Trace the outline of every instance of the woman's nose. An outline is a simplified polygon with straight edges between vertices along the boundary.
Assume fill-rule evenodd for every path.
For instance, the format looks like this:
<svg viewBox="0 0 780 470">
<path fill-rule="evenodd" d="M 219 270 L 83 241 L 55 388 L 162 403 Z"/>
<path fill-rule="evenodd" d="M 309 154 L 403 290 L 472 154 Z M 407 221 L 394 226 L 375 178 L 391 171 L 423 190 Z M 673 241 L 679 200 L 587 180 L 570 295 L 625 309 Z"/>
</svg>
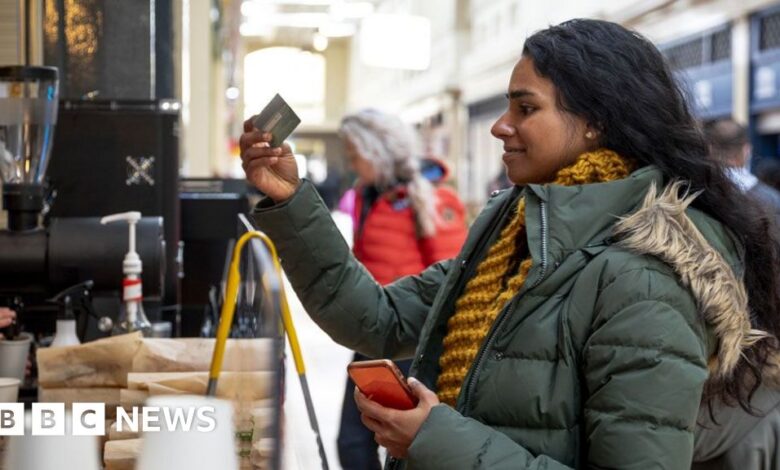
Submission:
<svg viewBox="0 0 780 470">
<path fill-rule="evenodd" d="M 513 136 L 515 132 L 514 127 L 508 124 L 505 120 L 505 116 L 502 115 L 493 125 L 491 128 L 491 134 L 495 137 L 500 139 Z"/>
</svg>

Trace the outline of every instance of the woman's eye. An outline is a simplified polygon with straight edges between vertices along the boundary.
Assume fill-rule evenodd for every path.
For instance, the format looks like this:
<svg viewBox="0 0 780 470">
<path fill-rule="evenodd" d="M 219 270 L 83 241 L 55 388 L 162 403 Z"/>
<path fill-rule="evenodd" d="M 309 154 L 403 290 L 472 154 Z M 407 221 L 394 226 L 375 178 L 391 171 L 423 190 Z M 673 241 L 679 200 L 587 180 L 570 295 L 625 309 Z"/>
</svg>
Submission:
<svg viewBox="0 0 780 470">
<path fill-rule="evenodd" d="M 536 110 L 535 109 L 535 108 L 531 106 L 527 105 L 521 105 L 519 106 L 520 112 L 524 115 L 529 115 Z"/>
</svg>

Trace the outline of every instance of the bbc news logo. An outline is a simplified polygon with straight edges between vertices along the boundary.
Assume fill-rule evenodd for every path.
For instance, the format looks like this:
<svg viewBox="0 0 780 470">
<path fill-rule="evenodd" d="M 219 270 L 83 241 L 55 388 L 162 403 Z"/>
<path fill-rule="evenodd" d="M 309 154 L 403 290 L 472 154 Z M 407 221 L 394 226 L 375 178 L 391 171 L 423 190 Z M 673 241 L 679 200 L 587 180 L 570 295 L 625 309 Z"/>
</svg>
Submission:
<svg viewBox="0 0 780 470">
<path fill-rule="evenodd" d="M 116 407 L 116 431 L 121 432 L 134 432 L 184 431 L 211 432 L 216 428 L 216 412 L 214 406 L 165 407 L 146 406 L 127 409 L 121 407 Z M 104 403 L 74 403 L 67 414 L 64 403 L 33 403 L 30 415 L 30 434 L 36 436 L 58 436 L 67 434 L 77 436 L 106 436 L 106 411 Z M 24 435 L 26 427 L 24 403 L 0 403 L 0 436 L 15 436 Z"/>
</svg>

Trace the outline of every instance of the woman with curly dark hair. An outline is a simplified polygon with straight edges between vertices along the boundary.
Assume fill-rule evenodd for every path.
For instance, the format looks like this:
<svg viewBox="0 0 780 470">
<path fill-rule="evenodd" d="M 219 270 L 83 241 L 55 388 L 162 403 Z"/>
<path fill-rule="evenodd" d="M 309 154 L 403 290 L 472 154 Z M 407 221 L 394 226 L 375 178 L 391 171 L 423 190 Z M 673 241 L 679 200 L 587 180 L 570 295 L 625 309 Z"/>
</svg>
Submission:
<svg viewBox="0 0 780 470">
<path fill-rule="evenodd" d="M 436 264 L 421 274 L 381 287 L 354 261 L 308 182 L 297 180 L 289 148 L 269 148 L 270 137 L 246 125 L 241 141 L 246 177 L 269 196 L 255 211 L 255 222 L 278 243 L 285 269 L 309 314 L 337 341 L 373 357 L 414 357 L 410 382 L 420 404 L 407 412 L 386 408 L 357 393 L 356 399 L 364 421 L 392 457 L 389 468 L 428 469 L 485 468 L 644 468 L 689 469 L 692 462 L 695 426 L 701 404 L 751 406 L 751 396 L 768 375 L 778 346 L 778 249 L 760 212 L 725 175 L 723 168 L 707 155 L 707 147 L 660 52 L 643 37 L 616 24 L 594 20 L 572 20 L 530 36 L 508 82 L 508 108 L 491 130 L 504 144 L 503 162 L 514 187 L 493 197 L 471 227 L 467 241 L 456 259 Z"/>
</svg>

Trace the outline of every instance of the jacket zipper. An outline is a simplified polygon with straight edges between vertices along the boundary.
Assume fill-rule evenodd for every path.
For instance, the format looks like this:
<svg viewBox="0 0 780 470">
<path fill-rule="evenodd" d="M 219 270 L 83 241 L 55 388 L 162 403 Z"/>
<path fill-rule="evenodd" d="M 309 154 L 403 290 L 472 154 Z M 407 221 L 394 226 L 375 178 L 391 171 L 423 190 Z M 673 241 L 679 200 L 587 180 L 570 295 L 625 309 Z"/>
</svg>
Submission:
<svg viewBox="0 0 780 470">
<path fill-rule="evenodd" d="M 465 269 L 460 272 L 458 281 L 451 292 L 459 293 L 468 280 L 470 275 L 476 270 L 476 265 L 465 260 L 469 268 L 467 274 Z M 485 246 L 499 227 L 493 227 L 488 235 L 472 251 L 469 257 L 478 256 L 483 250 Z M 506 203 L 504 207 L 500 209 L 498 219 L 503 220 L 509 210 L 513 207 L 513 203 L 518 200 L 513 198 Z M 401 460 L 389 456 L 386 463 L 386 470 L 394 470 L 399 468 Z M 542 215 L 543 219 L 543 249 L 545 253 L 543 255 L 543 266 L 546 262 L 546 234 L 544 227 L 546 224 L 546 213 L 543 211 Z M 543 275 L 538 279 L 534 286 L 540 282 Z M 451 308 L 451 304 L 449 304 L 447 309 Z"/>
<path fill-rule="evenodd" d="M 455 298 L 476 268 L 476 264 L 464 259 L 464 267 L 468 266 L 468 269 L 464 269 L 458 274 L 459 278 L 452 290 L 455 294 Z M 485 246 L 495 233 L 500 227 L 494 226 L 490 231 L 471 252 L 467 258 L 471 259 L 484 251 Z M 516 198 L 511 198 L 499 211 L 498 216 L 498 220 L 502 220 L 511 209 L 517 200 Z M 399 468 L 400 460 L 389 456 L 387 461 L 386 470 L 394 470 Z M 447 310 L 451 308 L 456 299 L 453 299 L 447 306 Z"/>
<path fill-rule="evenodd" d="M 447 305 L 442 307 L 441 311 L 448 311 L 452 309 L 459 295 L 472 274 L 476 271 L 477 263 L 470 262 L 480 255 L 484 250 L 490 239 L 495 235 L 496 231 L 500 231 L 500 227 L 494 226 L 490 231 L 467 256 L 462 261 L 461 270 L 458 274 L 458 279 L 451 291 L 453 294 L 450 300 L 448 300 Z M 501 221 L 512 208 L 517 200 L 515 197 L 505 203 L 504 207 L 500 208 L 498 214 L 498 220 Z"/>
<path fill-rule="evenodd" d="M 497 319 L 494 323 L 486 339 L 483 343 L 478 353 L 473 372 L 466 386 L 466 393 L 463 410 L 464 417 L 469 410 L 470 401 L 476 381 L 480 371 L 485 361 L 486 353 L 490 348 L 496 336 L 508 317 L 508 314 L 523 295 L 518 295 L 501 310 Z M 542 242 L 542 251 L 541 270 L 539 275 L 532 285 L 525 289 L 525 292 L 537 286 L 544 278 L 546 274 L 548 261 L 547 256 L 547 240 L 548 236 L 547 229 L 547 222 L 546 203 L 540 200 Z"/>
</svg>

